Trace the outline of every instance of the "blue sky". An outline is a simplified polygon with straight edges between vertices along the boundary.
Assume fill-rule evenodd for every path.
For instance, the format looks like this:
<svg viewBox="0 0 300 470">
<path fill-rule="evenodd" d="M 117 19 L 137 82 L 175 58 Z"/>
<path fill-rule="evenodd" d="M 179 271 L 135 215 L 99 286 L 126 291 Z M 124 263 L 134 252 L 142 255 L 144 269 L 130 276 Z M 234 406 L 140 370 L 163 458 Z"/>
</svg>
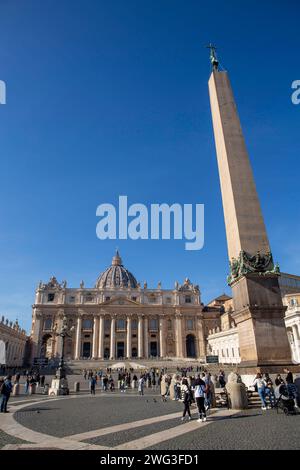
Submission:
<svg viewBox="0 0 300 470">
<path fill-rule="evenodd" d="M 199 285 L 204 303 L 225 291 L 228 266 L 225 232 L 207 86 L 210 68 L 205 44 L 211 41 L 217 44 L 221 64 L 229 71 L 255 176 L 274 257 L 284 271 L 300 275 L 299 169 L 299 133 L 300 107 L 291 103 L 291 82 L 300 78 L 299 61 L 299 1 L 215 1 L 211 7 L 207 1 L 179 0 L 78 0 L 72 1 L 0 0 L 0 78 L 7 84 L 7 105 L 0 105 L 0 314 L 19 321 L 29 329 L 35 288 L 40 279 L 47 281 L 52 274 L 75 288 L 83 278 L 87 286 L 93 286 L 99 273 L 109 265 L 117 244 L 124 263 L 140 281 L 154 287 L 161 281 L 164 288 L 172 288 L 176 279 L 181 283 L 186 276 Z M 103 202 L 116 203 L 121 194 L 128 195 L 129 203 L 205 203 L 205 245 L 201 251 L 185 251 L 183 241 L 101 241 L 96 238 L 96 207 Z"/>
</svg>

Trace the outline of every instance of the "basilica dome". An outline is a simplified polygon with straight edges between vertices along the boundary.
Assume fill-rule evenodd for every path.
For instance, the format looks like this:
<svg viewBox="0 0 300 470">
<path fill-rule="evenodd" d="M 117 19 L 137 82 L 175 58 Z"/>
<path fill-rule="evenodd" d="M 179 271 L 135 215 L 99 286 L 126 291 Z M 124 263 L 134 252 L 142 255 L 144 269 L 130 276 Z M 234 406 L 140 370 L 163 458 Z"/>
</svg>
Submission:
<svg viewBox="0 0 300 470">
<path fill-rule="evenodd" d="M 135 278 L 122 264 L 122 260 L 120 256 L 118 250 L 113 258 L 111 266 L 108 267 L 99 277 L 96 282 L 96 288 L 118 288 L 122 287 L 127 288 L 137 288 L 138 284 Z"/>
</svg>

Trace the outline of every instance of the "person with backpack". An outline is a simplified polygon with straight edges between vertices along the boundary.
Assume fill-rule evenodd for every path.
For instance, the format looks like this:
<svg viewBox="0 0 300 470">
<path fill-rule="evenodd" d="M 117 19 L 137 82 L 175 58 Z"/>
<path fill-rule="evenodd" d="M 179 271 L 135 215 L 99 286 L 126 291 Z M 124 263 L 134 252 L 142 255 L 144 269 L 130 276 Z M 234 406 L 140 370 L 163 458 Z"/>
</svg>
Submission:
<svg viewBox="0 0 300 470">
<path fill-rule="evenodd" d="M 1 403 L 0 408 L 1 412 L 7 413 L 8 412 L 7 408 L 7 404 L 9 400 L 10 396 L 13 386 L 11 381 L 12 377 L 11 375 L 8 375 L 2 383 L 1 386 L 0 390 L 1 398 Z"/>
<path fill-rule="evenodd" d="M 205 422 L 206 420 L 206 412 L 204 402 L 205 401 L 206 385 L 204 381 L 200 378 L 200 375 L 198 375 L 195 382 L 195 397 L 198 410 L 199 417 L 197 421 L 200 422 Z"/>
<path fill-rule="evenodd" d="M 186 414 L 188 414 L 188 420 L 192 420 L 190 409 L 191 404 L 193 400 L 192 396 L 192 392 L 189 386 L 188 387 L 188 382 L 186 378 L 185 377 L 182 381 L 181 391 L 182 393 L 182 398 L 184 406 L 183 415 L 181 419 L 183 421 L 185 418 Z"/>
</svg>

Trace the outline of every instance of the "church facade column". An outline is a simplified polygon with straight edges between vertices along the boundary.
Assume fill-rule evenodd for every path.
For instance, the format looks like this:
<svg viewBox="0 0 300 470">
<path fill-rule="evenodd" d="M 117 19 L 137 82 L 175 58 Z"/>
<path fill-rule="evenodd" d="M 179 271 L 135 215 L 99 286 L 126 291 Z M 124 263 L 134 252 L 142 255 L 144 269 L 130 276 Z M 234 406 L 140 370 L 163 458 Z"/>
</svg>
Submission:
<svg viewBox="0 0 300 470">
<path fill-rule="evenodd" d="M 111 359 L 115 359 L 115 318 L 114 314 L 111 318 L 111 322 L 110 339 L 110 357 Z"/>
<path fill-rule="evenodd" d="M 138 356 L 139 358 L 143 357 L 143 318 L 144 317 L 140 316 L 138 318 Z"/>
<path fill-rule="evenodd" d="M 182 318 L 183 318 L 182 314 L 176 314 L 176 355 L 178 358 L 182 358 L 183 356 L 183 350 L 182 343 L 183 345 L 182 330 Z"/>
<path fill-rule="evenodd" d="M 159 319 L 159 333 L 160 351 L 160 357 L 165 357 L 166 355 L 166 343 L 165 324 L 165 318 L 163 318 L 162 315 Z"/>
<path fill-rule="evenodd" d="M 146 316 L 144 319 L 144 357 L 147 358 L 149 357 L 149 348 L 148 325 L 148 319 Z"/>
<path fill-rule="evenodd" d="M 75 359 L 80 359 L 81 353 L 81 334 L 82 324 L 82 320 L 81 316 L 78 316 L 77 321 L 76 331 L 76 335 L 75 354 Z"/>
<path fill-rule="evenodd" d="M 33 359 L 40 356 L 40 350 L 42 338 L 42 313 L 40 310 L 36 309 L 34 311 L 34 321 L 32 333 L 32 345 L 33 343 L 31 358 L 31 362 L 33 362 Z"/>
<path fill-rule="evenodd" d="M 126 348 L 126 356 L 129 360 L 131 358 L 132 352 L 132 333 L 131 322 L 131 318 L 129 315 L 127 318 L 127 329 Z"/>
<path fill-rule="evenodd" d="M 201 317 L 200 315 L 196 317 L 195 320 L 197 323 L 197 337 L 198 349 L 196 352 L 198 358 L 204 358 L 206 354 L 205 341 L 204 337 L 203 320 L 202 315 Z"/>
<path fill-rule="evenodd" d="M 92 357 L 93 359 L 97 359 L 98 355 L 98 343 L 99 325 L 99 317 L 95 316 L 94 318 L 93 333 L 93 338 L 92 353 Z"/>
<path fill-rule="evenodd" d="M 103 359 L 104 353 L 104 316 L 102 315 L 100 315 L 99 322 L 99 338 L 98 353 L 98 357 L 99 359 Z"/>
<path fill-rule="evenodd" d="M 295 356 L 294 358 L 296 362 L 300 363 L 300 343 L 298 325 L 293 323 L 292 328 L 294 343 Z"/>
<path fill-rule="evenodd" d="M 57 336 L 55 340 L 55 355 L 59 358 L 61 357 L 62 353 L 62 338 L 61 336 Z M 57 332 L 60 332 L 63 324 L 64 310 L 59 310 L 56 319 L 57 320 L 56 322 Z"/>
</svg>

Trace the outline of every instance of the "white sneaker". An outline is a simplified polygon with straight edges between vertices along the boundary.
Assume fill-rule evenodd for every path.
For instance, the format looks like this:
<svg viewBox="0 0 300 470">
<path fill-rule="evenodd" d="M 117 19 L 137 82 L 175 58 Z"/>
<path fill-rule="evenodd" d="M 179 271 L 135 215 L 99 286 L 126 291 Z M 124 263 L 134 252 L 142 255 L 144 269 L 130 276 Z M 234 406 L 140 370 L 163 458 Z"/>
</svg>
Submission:
<svg viewBox="0 0 300 470">
<path fill-rule="evenodd" d="M 267 408 L 269 411 L 271 408 L 271 406 L 268 405 Z"/>
<path fill-rule="evenodd" d="M 263 406 L 264 407 L 261 407 L 262 410 L 266 410 L 267 408 Z"/>
<path fill-rule="evenodd" d="M 198 421 L 196 422 L 200 422 L 204 421 L 200 418 L 196 420 Z"/>
<path fill-rule="evenodd" d="M 181 421 L 184 421 L 185 419 L 185 417 L 181 417 Z"/>
<path fill-rule="evenodd" d="M 207 418 L 205 417 L 203 417 L 202 420 L 202 422 L 206 422 Z"/>
<path fill-rule="evenodd" d="M 189 416 L 188 419 L 189 421 L 193 419 Z"/>
</svg>

